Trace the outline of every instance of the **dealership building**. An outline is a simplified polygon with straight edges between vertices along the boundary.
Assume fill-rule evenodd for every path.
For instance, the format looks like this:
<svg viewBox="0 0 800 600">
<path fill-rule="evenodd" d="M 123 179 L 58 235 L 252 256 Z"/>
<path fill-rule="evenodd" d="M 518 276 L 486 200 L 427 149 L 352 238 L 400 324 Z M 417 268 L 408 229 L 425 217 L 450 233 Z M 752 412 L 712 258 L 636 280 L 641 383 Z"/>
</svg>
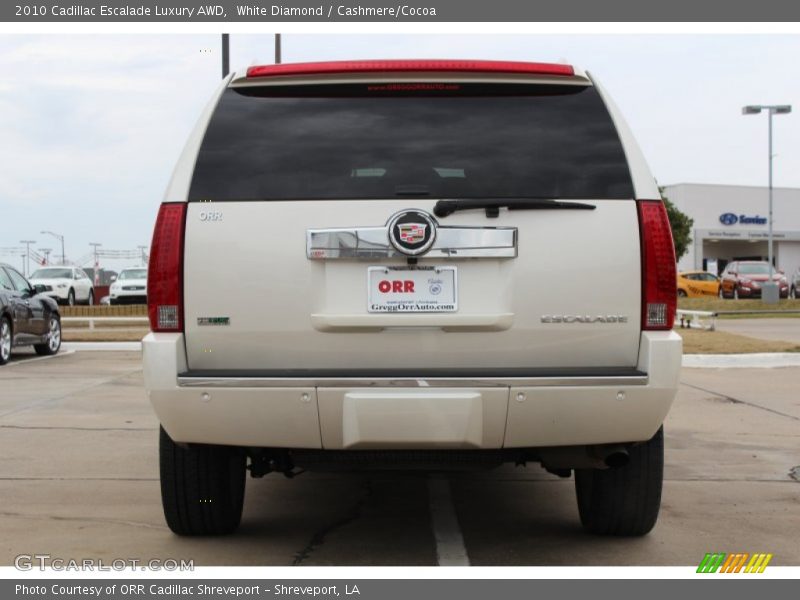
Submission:
<svg viewBox="0 0 800 600">
<path fill-rule="evenodd" d="M 679 260 L 678 269 L 682 271 L 700 269 L 720 274 L 727 263 L 734 260 L 768 260 L 768 218 L 769 212 L 768 187 L 695 184 L 688 183 L 665 186 L 664 195 L 678 208 L 694 220 L 691 236 L 692 240 L 687 253 Z M 783 270 L 789 277 L 800 265 L 800 188 L 773 188 L 773 250 L 776 268 Z"/>
</svg>

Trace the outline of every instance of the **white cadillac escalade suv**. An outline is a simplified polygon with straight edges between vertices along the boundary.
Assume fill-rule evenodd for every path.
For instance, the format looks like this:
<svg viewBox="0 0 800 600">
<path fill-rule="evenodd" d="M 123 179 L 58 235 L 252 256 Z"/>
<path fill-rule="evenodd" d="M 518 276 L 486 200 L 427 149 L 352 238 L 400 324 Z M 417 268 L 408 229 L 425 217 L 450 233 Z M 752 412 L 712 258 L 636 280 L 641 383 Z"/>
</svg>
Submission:
<svg viewBox="0 0 800 600">
<path fill-rule="evenodd" d="M 677 391 L 682 341 L 672 330 L 676 300 L 675 258 L 669 223 L 655 182 L 622 116 L 592 76 L 568 65 L 514 62 L 414 60 L 338 62 L 255 66 L 226 78 L 196 125 L 176 168 L 156 221 L 149 266 L 148 303 L 152 331 L 143 341 L 146 390 L 162 425 L 160 441 L 161 490 L 167 523 L 176 534 L 228 534 L 240 525 L 246 474 L 291 473 L 297 468 L 442 469 L 534 462 L 563 477 L 574 472 L 580 518 L 588 532 L 640 536 L 654 527 L 660 504 L 663 464 L 663 422 Z"/>
</svg>

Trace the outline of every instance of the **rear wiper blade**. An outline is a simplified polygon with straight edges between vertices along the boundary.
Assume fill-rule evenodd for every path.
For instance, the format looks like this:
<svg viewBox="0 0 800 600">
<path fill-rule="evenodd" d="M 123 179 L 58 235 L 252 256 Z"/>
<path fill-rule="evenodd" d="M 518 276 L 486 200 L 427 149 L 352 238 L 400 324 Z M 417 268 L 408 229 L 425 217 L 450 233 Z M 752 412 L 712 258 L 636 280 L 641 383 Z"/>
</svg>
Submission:
<svg viewBox="0 0 800 600">
<path fill-rule="evenodd" d="M 471 198 L 469 199 L 442 199 L 437 202 L 433 211 L 437 217 L 445 217 L 457 211 L 482 208 L 486 209 L 487 216 L 492 217 L 498 216 L 500 207 L 505 207 L 511 210 L 551 210 L 555 209 L 572 210 L 594 210 L 596 205 L 577 202 L 565 202 L 556 200 L 540 198 Z"/>
</svg>

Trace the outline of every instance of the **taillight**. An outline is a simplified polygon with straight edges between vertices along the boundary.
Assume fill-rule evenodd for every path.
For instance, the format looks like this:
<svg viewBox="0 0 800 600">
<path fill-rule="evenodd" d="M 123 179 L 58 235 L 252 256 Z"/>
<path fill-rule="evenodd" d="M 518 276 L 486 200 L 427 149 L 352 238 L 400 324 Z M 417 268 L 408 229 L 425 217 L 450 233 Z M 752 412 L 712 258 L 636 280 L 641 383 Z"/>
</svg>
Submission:
<svg viewBox="0 0 800 600">
<path fill-rule="evenodd" d="M 183 330 L 183 291 L 182 287 L 184 225 L 185 221 L 186 203 L 164 203 L 160 207 L 153 235 L 148 271 L 148 312 L 151 330 L 155 332 L 179 332 Z"/>
<path fill-rule="evenodd" d="M 670 330 L 673 326 L 677 306 L 676 267 L 674 247 L 671 229 L 665 206 L 660 200 L 643 200 L 637 202 L 639 218 L 641 241 L 642 295 L 642 330 Z"/>
</svg>

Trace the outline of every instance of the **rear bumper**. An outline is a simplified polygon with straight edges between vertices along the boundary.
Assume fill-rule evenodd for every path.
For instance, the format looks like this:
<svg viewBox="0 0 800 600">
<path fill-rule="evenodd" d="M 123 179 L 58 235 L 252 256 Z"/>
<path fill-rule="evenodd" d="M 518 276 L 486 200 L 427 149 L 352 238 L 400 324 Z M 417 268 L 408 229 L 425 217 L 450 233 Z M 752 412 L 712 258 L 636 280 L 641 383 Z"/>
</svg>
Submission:
<svg viewBox="0 0 800 600">
<path fill-rule="evenodd" d="M 334 377 L 324 373 L 311 377 L 289 373 L 278 377 L 231 373 L 188 373 L 183 335 L 149 333 L 143 341 L 145 389 L 161 423 L 175 441 L 259 447 L 321 449 L 479 449 L 524 448 L 634 442 L 651 438 L 663 421 L 676 394 L 682 354 L 681 339 L 675 332 L 642 332 L 638 368 L 629 370 L 593 370 L 587 374 L 530 372 L 527 376 L 513 372 L 490 377 L 426 376 L 425 380 L 402 376 Z"/>
</svg>

